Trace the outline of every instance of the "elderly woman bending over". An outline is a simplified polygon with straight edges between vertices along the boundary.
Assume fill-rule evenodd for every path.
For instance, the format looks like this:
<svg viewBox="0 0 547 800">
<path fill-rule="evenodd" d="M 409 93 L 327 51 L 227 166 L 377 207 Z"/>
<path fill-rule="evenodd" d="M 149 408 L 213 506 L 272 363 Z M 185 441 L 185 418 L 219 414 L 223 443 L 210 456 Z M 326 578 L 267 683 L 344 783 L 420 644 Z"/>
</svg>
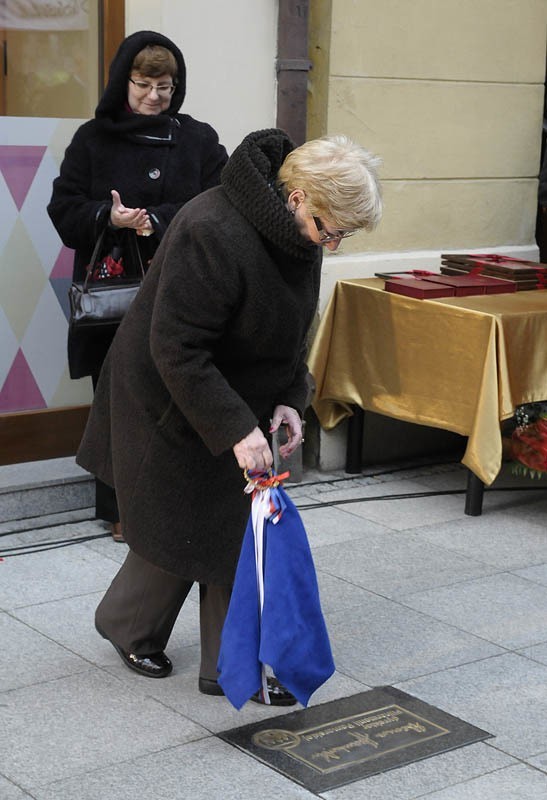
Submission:
<svg viewBox="0 0 547 800">
<path fill-rule="evenodd" d="M 241 469 L 267 470 L 273 463 L 269 435 L 283 425 L 289 437 L 281 452 L 287 458 L 301 443 L 302 419 L 307 391 L 305 358 L 307 333 L 318 303 L 322 247 L 335 251 L 342 240 L 360 229 L 373 229 L 382 214 L 377 173 L 378 159 L 342 135 L 311 141 L 295 149 L 284 131 L 273 129 L 248 134 L 222 171 L 221 185 L 196 197 L 178 213 L 160 244 L 141 290 L 120 327 L 104 365 L 77 462 L 116 488 L 129 554 L 96 611 L 96 625 L 100 634 L 111 642 L 126 665 L 144 675 L 160 678 L 169 675 L 173 666 L 164 652 L 176 618 L 194 581 L 200 584 L 201 658 L 198 687 L 203 694 L 222 695 L 216 677 L 221 632 L 250 505 Z M 271 703 L 289 705 L 296 700 L 272 677 L 269 688 Z"/>
</svg>

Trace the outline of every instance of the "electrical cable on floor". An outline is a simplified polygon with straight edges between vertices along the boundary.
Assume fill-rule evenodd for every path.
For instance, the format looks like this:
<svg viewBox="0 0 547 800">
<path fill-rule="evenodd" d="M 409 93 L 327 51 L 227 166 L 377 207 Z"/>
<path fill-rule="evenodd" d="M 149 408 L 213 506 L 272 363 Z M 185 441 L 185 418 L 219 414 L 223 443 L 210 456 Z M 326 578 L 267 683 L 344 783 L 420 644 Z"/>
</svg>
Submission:
<svg viewBox="0 0 547 800">
<path fill-rule="evenodd" d="M 300 505 L 295 502 L 299 511 L 344 504 L 359 503 L 380 500 L 396 500 L 440 496 L 458 494 L 465 494 L 467 489 L 455 489 L 453 490 L 441 490 L 425 492 L 417 492 L 397 494 L 382 495 L 327 501 L 314 504 Z M 485 494 L 495 491 L 518 491 L 541 490 L 545 491 L 545 487 L 502 487 L 485 490 Z"/>
<path fill-rule="evenodd" d="M 59 549 L 76 544 L 80 544 L 97 539 L 111 537 L 110 533 L 106 532 L 100 534 L 92 535 L 70 539 L 58 540 L 47 542 L 41 542 L 34 544 L 29 544 L 6 548 L 0 552 L 0 560 L 7 557 L 11 558 L 22 555 L 26 555 L 39 552 L 45 552 L 50 550 Z"/>
<path fill-rule="evenodd" d="M 23 527 L 16 529 L 18 530 L 7 531 L 0 533 L 0 539 L 7 536 L 12 536 L 17 534 L 31 531 L 46 530 L 52 528 L 61 527 L 70 524 L 78 524 L 86 522 L 91 522 L 96 520 L 96 516 L 91 516 L 86 518 L 80 518 L 76 520 L 67 522 L 58 522 L 39 525 L 33 525 L 29 527 Z M 23 520 L 11 520 L 11 522 L 27 521 L 34 519 L 39 519 L 39 517 L 28 517 Z"/>
<path fill-rule="evenodd" d="M 450 461 L 422 462 L 419 461 L 407 463 L 403 466 L 399 467 L 392 467 L 386 470 L 375 470 L 374 467 L 370 467 L 371 471 L 364 470 L 358 473 L 346 473 L 346 477 L 325 480 L 311 481 L 307 483 L 300 482 L 297 484 L 292 484 L 288 481 L 289 488 L 296 487 L 300 488 L 304 487 L 337 483 L 358 480 L 362 478 L 374 478 L 422 468 L 437 467 L 441 465 L 459 465 L 459 461 L 448 460 Z"/>
<path fill-rule="evenodd" d="M 438 467 L 439 463 L 446 464 L 457 464 L 458 462 L 450 460 L 443 462 L 429 462 L 425 463 L 419 461 L 407 463 L 400 467 L 393 467 L 387 470 L 377 471 L 368 472 L 365 470 L 359 473 L 349 474 L 345 477 L 322 480 L 311 481 L 306 483 L 301 482 L 292 484 L 288 481 L 287 489 L 290 495 L 291 488 L 304 488 L 357 480 L 361 478 L 374 478 L 406 471 L 410 471 L 417 468 Z M 55 524 L 35 525 L 34 524 L 29 527 L 22 527 L 17 530 L 0 533 L 0 539 L 7 536 L 10 536 L 28 531 L 42 530 L 54 527 L 59 527 L 68 523 L 59 522 Z M 41 516 L 35 516 L 12 520 L 12 522 L 23 521 L 27 522 L 36 519 L 41 519 Z M 97 518 L 94 515 L 89 517 L 77 519 L 77 523 L 92 521 Z"/>
<path fill-rule="evenodd" d="M 295 504 L 298 511 L 311 510 L 348 504 L 369 502 L 382 500 L 387 501 L 410 499 L 461 494 L 466 494 L 466 489 L 451 489 L 432 491 L 404 493 L 363 497 L 350 498 L 298 505 L 297 498 Z M 102 538 L 108 538 L 112 535 L 108 532 L 104 533 L 48 542 L 43 542 L 6 548 L 0 552 L 0 560 L 8 558 L 53 550 Z M 485 494 L 492 492 L 531 491 L 545 491 L 545 487 L 503 487 L 485 490 Z M 0 536 L 15 535 L 20 531 L 0 534 Z M 331 481 L 317 483 L 331 483 Z"/>
</svg>

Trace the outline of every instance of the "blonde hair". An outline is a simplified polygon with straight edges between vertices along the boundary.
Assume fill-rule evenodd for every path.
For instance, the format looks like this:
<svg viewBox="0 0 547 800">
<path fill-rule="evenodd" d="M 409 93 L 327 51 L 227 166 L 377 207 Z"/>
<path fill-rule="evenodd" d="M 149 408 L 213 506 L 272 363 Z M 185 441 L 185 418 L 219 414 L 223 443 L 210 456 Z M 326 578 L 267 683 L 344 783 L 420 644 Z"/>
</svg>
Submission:
<svg viewBox="0 0 547 800">
<path fill-rule="evenodd" d="M 294 189 L 301 189 L 306 194 L 306 206 L 312 215 L 326 219 L 339 229 L 350 229 L 363 228 L 371 231 L 380 221 L 383 208 L 380 185 L 377 173 L 381 160 L 343 134 L 308 141 L 295 149 L 286 157 L 279 171 L 277 181 L 286 198 Z"/>
<path fill-rule="evenodd" d="M 169 49 L 159 45 L 148 45 L 138 52 L 133 61 L 132 67 L 132 71 L 136 72 L 144 77 L 157 77 L 168 74 L 174 79 L 177 77 L 178 69 L 177 61 L 174 55 Z"/>
</svg>

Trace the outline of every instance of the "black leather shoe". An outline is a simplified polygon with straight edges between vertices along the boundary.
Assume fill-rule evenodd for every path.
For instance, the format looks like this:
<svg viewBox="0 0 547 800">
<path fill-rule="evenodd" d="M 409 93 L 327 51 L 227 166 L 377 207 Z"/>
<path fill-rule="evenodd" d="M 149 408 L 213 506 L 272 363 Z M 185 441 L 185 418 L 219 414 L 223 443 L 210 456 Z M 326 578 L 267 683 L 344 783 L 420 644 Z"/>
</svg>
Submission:
<svg viewBox="0 0 547 800">
<path fill-rule="evenodd" d="M 202 678 L 200 677 L 198 681 L 198 687 L 200 692 L 204 694 L 216 696 L 224 696 L 224 692 L 221 687 L 216 680 Z"/>
<path fill-rule="evenodd" d="M 275 677 L 272 676 L 267 678 L 268 693 L 270 700 L 270 704 L 274 706 L 291 706 L 296 704 L 297 700 Z M 224 692 L 216 680 L 200 678 L 199 677 L 198 686 L 200 692 L 208 695 L 219 696 L 223 696 Z M 254 702 L 261 704 L 265 704 L 262 691 L 262 690 L 252 695 L 250 699 Z"/>
<path fill-rule="evenodd" d="M 131 653 L 125 651 L 110 639 L 96 626 L 98 633 L 105 639 L 111 643 L 125 665 L 132 670 L 147 677 L 158 678 L 163 678 L 168 676 L 172 671 L 172 663 L 165 653 L 160 651 L 156 653 L 145 655 L 139 655 Z"/>
</svg>

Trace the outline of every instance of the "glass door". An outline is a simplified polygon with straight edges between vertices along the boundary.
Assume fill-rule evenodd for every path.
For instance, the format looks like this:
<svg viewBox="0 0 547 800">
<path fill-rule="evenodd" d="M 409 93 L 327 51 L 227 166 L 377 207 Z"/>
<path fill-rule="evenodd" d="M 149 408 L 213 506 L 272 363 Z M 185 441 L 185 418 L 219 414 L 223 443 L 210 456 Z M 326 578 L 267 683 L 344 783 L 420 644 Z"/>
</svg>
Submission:
<svg viewBox="0 0 547 800">
<path fill-rule="evenodd" d="M 0 114 L 5 116 L 71 118 L 88 118 L 93 116 L 102 82 L 102 60 L 103 50 L 101 38 L 102 3 L 85 0 L 34 0 L 30 3 L 17 0 L 0 0 L 0 30 L 2 69 L 0 96 Z"/>
</svg>

